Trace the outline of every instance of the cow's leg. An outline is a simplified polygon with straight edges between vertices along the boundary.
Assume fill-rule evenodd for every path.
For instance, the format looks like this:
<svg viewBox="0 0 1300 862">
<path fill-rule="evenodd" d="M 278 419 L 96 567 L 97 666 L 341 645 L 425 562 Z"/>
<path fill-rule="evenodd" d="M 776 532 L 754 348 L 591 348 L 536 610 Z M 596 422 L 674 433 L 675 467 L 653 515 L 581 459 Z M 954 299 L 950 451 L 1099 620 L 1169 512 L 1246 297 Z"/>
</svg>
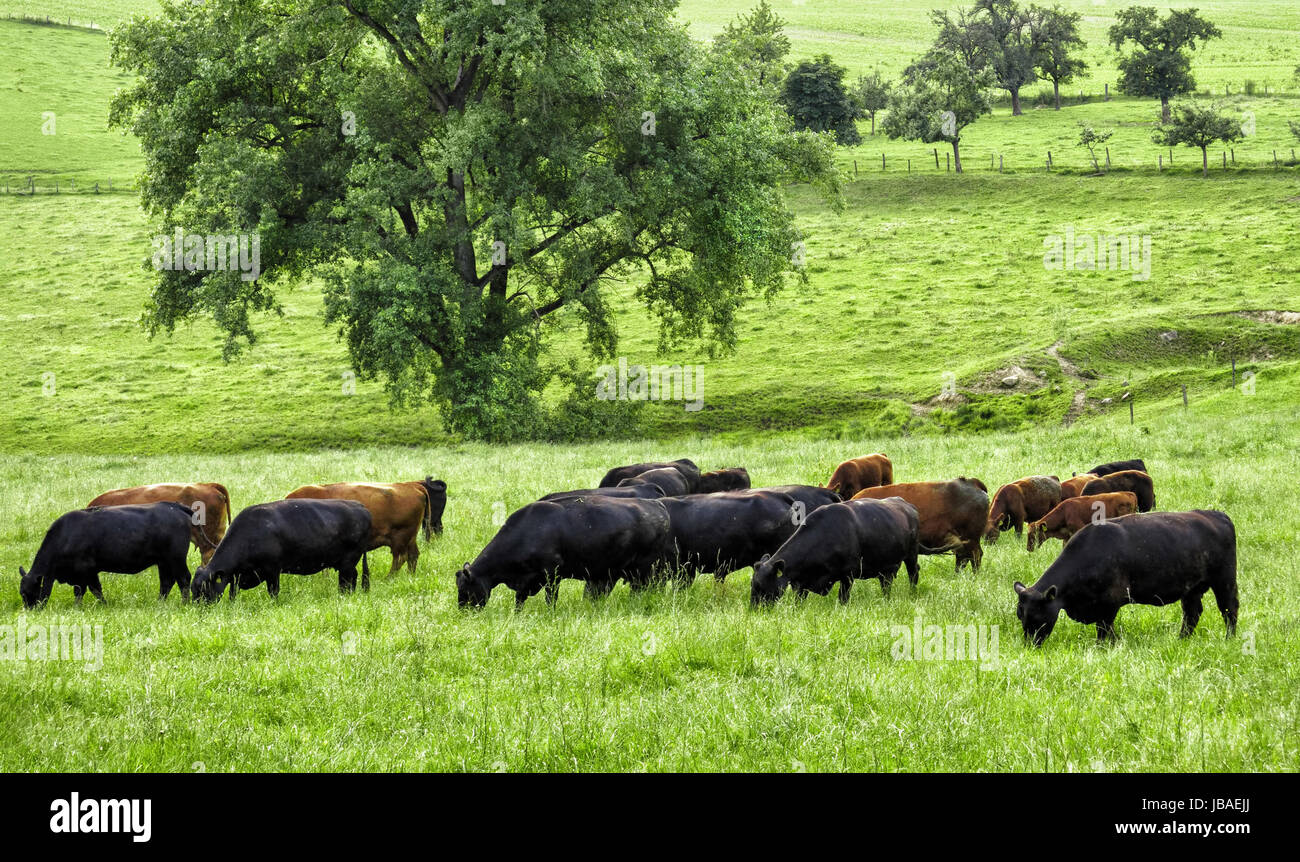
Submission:
<svg viewBox="0 0 1300 862">
<path fill-rule="evenodd" d="M 840 604 L 846 604 L 849 602 L 853 581 L 852 576 L 840 578 L 838 596 Z"/>
<path fill-rule="evenodd" d="M 983 553 L 981 546 L 977 538 L 966 545 L 970 559 L 973 573 L 978 573 L 981 565 Z"/>
<path fill-rule="evenodd" d="M 1212 587 L 1216 600 L 1217 605 L 1224 619 L 1227 637 L 1235 636 L 1239 606 L 1235 567 L 1232 567 L 1215 581 Z"/>
<path fill-rule="evenodd" d="M 1180 629 L 1180 637 L 1190 637 L 1194 632 L 1203 610 L 1202 594 L 1193 595 L 1189 594 L 1182 599 L 1183 620 Z"/>
<path fill-rule="evenodd" d="M 280 591 L 280 571 L 267 573 L 264 579 L 266 584 L 269 596 L 273 599 L 278 598 Z"/>
<path fill-rule="evenodd" d="M 350 565 L 345 564 L 341 564 L 338 570 L 339 578 L 339 593 L 350 593 L 355 591 L 357 582 L 357 575 L 355 562 Z"/>
<path fill-rule="evenodd" d="M 415 537 L 413 537 L 407 547 L 404 556 L 405 561 L 409 572 L 415 573 L 417 569 L 417 565 L 420 553 L 417 541 Z"/>
<path fill-rule="evenodd" d="M 1098 620 L 1096 624 L 1097 636 L 1098 643 L 1108 642 L 1113 642 L 1118 639 L 1114 627 L 1116 611 L 1109 611 L 1109 617 Z"/>
<path fill-rule="evenodd" d="M 405 561 L 404 556 L 404 551 L 400 550 L 398 546 L 395 544 L 390 546 L 392 555 L 392 562 L 387 577 L 391 579 L 403 565 Z"/>
<path fill-rule="evenodd" d="M 192 576 L 183 557 L 179 562 L 175 577 L 181 589 L 182 602 L 188 602 L 191 596 L 190 587 Z"/>
<path fill-rule="evenodd" d="M 98 573 L 91 575 L 87 587 L 91 593 L 100 603 L 107 604 L 106 600 L 103 594 L 102 587 Z"/>
<path fill-rule="evenodd" d="M 896 577 L 897 573 L 897 567 L 893 570 L 880 572 L 878 576 L 880 581 L 883 596 L 887 597 L 890 595 L 892 584 Z"/>
<path fill-rule="evenodd" d="M 175 583 L 175 579 L 170 568 L 166 565 L 160 564 L 158 568 L 160 585 L 159 588 L 159 601 L 165 601 Z"/>
<path fill-rule="evenodd" d="M 908 575 L 911 588 L 915 591 L 919 583 L 919 565 L 917 553 L 913 551 L 905 558 L 904 562 Z"/>
</svg>

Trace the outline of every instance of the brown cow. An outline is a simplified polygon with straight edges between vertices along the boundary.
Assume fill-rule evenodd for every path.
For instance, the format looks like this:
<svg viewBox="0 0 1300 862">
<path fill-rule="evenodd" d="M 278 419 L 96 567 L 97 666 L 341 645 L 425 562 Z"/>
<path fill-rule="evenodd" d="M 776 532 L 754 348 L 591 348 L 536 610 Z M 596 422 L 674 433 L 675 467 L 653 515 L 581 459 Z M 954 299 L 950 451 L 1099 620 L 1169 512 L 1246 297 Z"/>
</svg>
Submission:
<svg viewBox="0 0 1300 862">
<path fill-rule="evenodd" d="M 973 571 L 978 571 L 982 558 L 980 539 L 988 518 L 989 498 L 981 481 L 965 477 L 950 481 L 891 484 L 863 489 L 853 499 L 901 497 L 918 510 L 920 552 L 924 554 L 940 554 L 954 552 L 956 556 L 956 571 L 960 572 L 963 565 L 970 561 Z"/>
<path fill-rule="evenodd" d="M 892 463 L 884 453 L 877 453 L 844 461 L 837 467 L 824 487 L 840 495 L 843 500 L 849 500 L 864 488 L 893 484 L 893 474 Z"/>
<path fill-rule="evenodd" d="M 1154 508 L 1155 498 L 1152 478 L 1145 472 L 1134 470 L 1126 470 L 1109 474 L 1091 481 L 1084 486 L 1082 494 L 1089 495 L 1126 491 L 1134 493 L 1138 501 L 1138 511 L 1144 513 Z"/>
<path fill-rule="evenodd" d="M 1046 515 L 1030 524 L 1028 528 L 1027 550 L 1031 552 L 1051 538 L 1061 539 L 1063 543 L 1084 527 L 1096 520 L 1111 519 L 1136 512 L 1138 505 L 1137 496 L 1131 492 L 1112 492 L 1100 494 L 1076 496 L 1063 500 Z"/>
<path fill-rule="evenodd" d="M 1022 535 L 1024 524 L 1041 518 L 1061 501 L 1061 482 L 1054 476 L 1029 476 L 999 487 L 993 498 L 983 538 L 990 544 L 996 543 L 1001 531 L 1013 528 L 1018 536 Z"/>
<path fill-rule="evenodd" d="M 440 480 L 427 479 L 388 484 L 378 483 L 341 483 L 301 486 L 287 495 L 285 499 L 339 499 L 354 500 L 365 505 L 371 515 L 372 529 L 367 550 L 383 546 L 390 547 L 392 554 L 391 577 L 405 564 L 412 573 L 416 570 L 419 554 L 416 540 L 422 525 L 426 542 L 434 532 L 441 533 L 441 515 L 445 502 L 445 484 Z"/>
<path fill-rule="evenodd" d="M 223 537 L 232 517 L 229 493 L 223 484 L 215 483 L 161 483 L 107 491 L 91 500 L 87 508 L 166 502 L 177 502 L 191 508 L 191 542 L 199 550 L 203 564 L 207 563 Z"/>
<path fill-rule="evenodd" d="M 1079 496 L 1084 488 L 1089 482 L 1099 477 L 1091 473 L 1086 473 L 1074 476 L 1069 479 L 1061 481 L 1061 499 L 1064 500 L 1070 498 Z"/>
</svg>

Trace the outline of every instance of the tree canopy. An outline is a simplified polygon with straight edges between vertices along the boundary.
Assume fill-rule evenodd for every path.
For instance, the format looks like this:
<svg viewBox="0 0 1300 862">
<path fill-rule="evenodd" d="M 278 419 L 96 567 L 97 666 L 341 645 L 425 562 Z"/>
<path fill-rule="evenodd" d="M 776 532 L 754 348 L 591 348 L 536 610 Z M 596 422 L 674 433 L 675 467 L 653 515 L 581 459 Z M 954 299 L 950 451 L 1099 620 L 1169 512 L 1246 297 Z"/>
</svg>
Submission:
<svg viewBox="0 0 1300 862">
<path fill-rule="evenodd" d="M 822 132 L 832 132 L 838 145 L 860 144 L 861 138 L 854 121 L 860 115 L 843 82 L 847 70 L 833 63 L 829 55 L 823 54 L 811 60 L 800 62 L 787 76 L 782 90 L 781 101 L 794 120 L 796 128 Z"/>
<path fill-rule="evenodd" d="M 1108 32 L 1109 41 L 1116 51 L 1122 51 L 1126 43 L 1133 43 L 1130 52 L 1119 57 L 1120 78 L 1117 89 L 1124 94 L 1158 98 L 1161 104 L 1163 122 L 1170 122 L 1170 99 L 1191 92 L 1195 89 L 1189 52 L 1222 35 L 1217 27 L 1197 14 L 1197 9 L 1171 10 L 1162 20 L 1156 8 L 1134 6 L 1120 11 Z"/>
<path fill-rule="evenodd" d="M 511 0 L 505 5 L 438 0 L 398 3 L 355 0 L 210 0 L 205 4 L 165 3 L 159 16 L 135 18 L 112 34 L 113 61 L 137 76 L 113 101 L 111 122 L 137 135 L 145 156 L 141 200 L 166 234 L 176 225 L 192 233 L 256 232 L 261 244 L 262 277 L 246 282 L 236 272 L 160 271 L 144 318 L 152 332 L 169 331 L 192 317 L 210 316 L 225 334 L 227 357 L 255 342 L 254 314 L 277 310 L 279 291 L 318 277 L 325 285 L 326 322 L 338 328 L 358 376 L 382 379 L 395 402 L 435 400 L 447 429 L 488 440 L 534 435 L 543 419 L 540 394 L 548 379 L 547 338 L 560 320 L 581 328 L 591 354 L 607 358 L 617 351 L 616 308 L 637 301 L 658 318 L 663 345 L 697 340 L 710 353 L 734 347 L 736 312 L 749 297 L 769 296 L 797 274 L 791 251 L 799 236 L 780 189 L 788 181 L 816 183 L 834 198 L 837 185 L 827 138 L 799 131 L 729 54 L 695 46 L 672 16 L 676 0 Z M 635 291 L 615 290 L 620 279 L 632 280 Z"/>
</svg>

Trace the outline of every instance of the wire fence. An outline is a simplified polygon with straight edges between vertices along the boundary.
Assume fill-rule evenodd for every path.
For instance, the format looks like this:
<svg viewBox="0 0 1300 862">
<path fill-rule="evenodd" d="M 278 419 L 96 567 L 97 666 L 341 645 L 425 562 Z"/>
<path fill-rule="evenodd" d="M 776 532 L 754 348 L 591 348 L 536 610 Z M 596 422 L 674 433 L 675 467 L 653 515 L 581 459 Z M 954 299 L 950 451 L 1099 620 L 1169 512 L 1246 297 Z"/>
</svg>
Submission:
<svg viewBox="0 0 1300 862">
<path fill-rule="evenodd" d="M 13 21 L 44 26 L 61 27 L 105 32 L 101 24 L 106 22 L 97 22 L 93 20 L 83 20 L 68 16 L 62 16 L 24 12 L 6 12 L 5 19 Z"/>
</svg>

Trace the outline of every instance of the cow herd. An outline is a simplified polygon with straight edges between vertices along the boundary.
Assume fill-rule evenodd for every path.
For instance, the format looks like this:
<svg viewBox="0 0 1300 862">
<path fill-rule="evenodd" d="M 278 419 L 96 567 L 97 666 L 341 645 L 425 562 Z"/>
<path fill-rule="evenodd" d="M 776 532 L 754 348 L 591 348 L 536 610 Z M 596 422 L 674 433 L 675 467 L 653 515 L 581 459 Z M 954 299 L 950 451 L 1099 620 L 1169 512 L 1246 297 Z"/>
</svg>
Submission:
<svg viewBox="0 0 1300 862">
<path fill-rule="evenodd" d="M 875 453 L 841 463 L 825 484 L 752 487 L 748 471 L 739 467 L 703 472 L 689 459 L 628 465 L 609 470 L 595 488 L 550 493 L 510 514 L 481 552 L 454 575 L 459 605 L 482 607 L 498 584 L 514 592 L 518 606 L 540 591 L 553 604 L 562 579 L 579 579 L 592 599 L 609 593 L 621 579 L 637 592 L 673 581 L 686 586 L 702 573 L 723 581 L 729 573 L 752 567 L 750 598 L 755 607 L 774 602 L 786 591 L 826 595 L 837 585 L 839 601 L 847 603 L 854 580 L 877 578 L 886 596 L 900 568 L 918 585 L 918 555 L 954 554 L 958 574 L 967 564 L 978 573 L 986 545 L 1013 529 L 1031 552 L 1052 538 L 1063 541 L 1061 553 L 1032 587 L 1016 581 L 1017 613 L 1029 642 L 1042 644 L 1063 611 L 1077 622 L 1096 625 L 1099 640 L 1114 638 L 1114 618 L 1122 605 L 1182 603 L 1184 637 L 1194 632 L 1204 593 L 1212 590 L 1230 636 L 1238 614 L 1235 528 L 1226 514 L 1216 511 L 1154 512 L 1154 484 L 1142 460 L 1111 462 L 1065 480 L 1038 474 L 1000 486 L 990 501 L 987 485 L 975 478 L 897 483 L 889 457 Z M 417 536 L 441 532 L 447 485 L 430 477 L 420 482 L 306 485 L 280 500 L 249 506 L 232 518 L 229 493 L 220 484 L 156 485 L 110 492 L 54 521 L 28 572 L 20 568 L 22 599 L 29 608 L 46 601 L 55 582 L 72 585 L 78 602 L 87 589 L 102 601 L 99 572 L 136 573 L 157 565 L 162 599 L 178 584 L 183 596 L 210 601 L 264 583 L 276 597 L 281 575 L 337 570 L 341 592 L 355 589 L 360 564 L 362 589 L 369 589 L 368 550 L 390 547 L 393 572 L 418 560 Z M 201 551 L 201 564 L 191 580 L 185 558 L 190 542 Z"/>
</svg>

